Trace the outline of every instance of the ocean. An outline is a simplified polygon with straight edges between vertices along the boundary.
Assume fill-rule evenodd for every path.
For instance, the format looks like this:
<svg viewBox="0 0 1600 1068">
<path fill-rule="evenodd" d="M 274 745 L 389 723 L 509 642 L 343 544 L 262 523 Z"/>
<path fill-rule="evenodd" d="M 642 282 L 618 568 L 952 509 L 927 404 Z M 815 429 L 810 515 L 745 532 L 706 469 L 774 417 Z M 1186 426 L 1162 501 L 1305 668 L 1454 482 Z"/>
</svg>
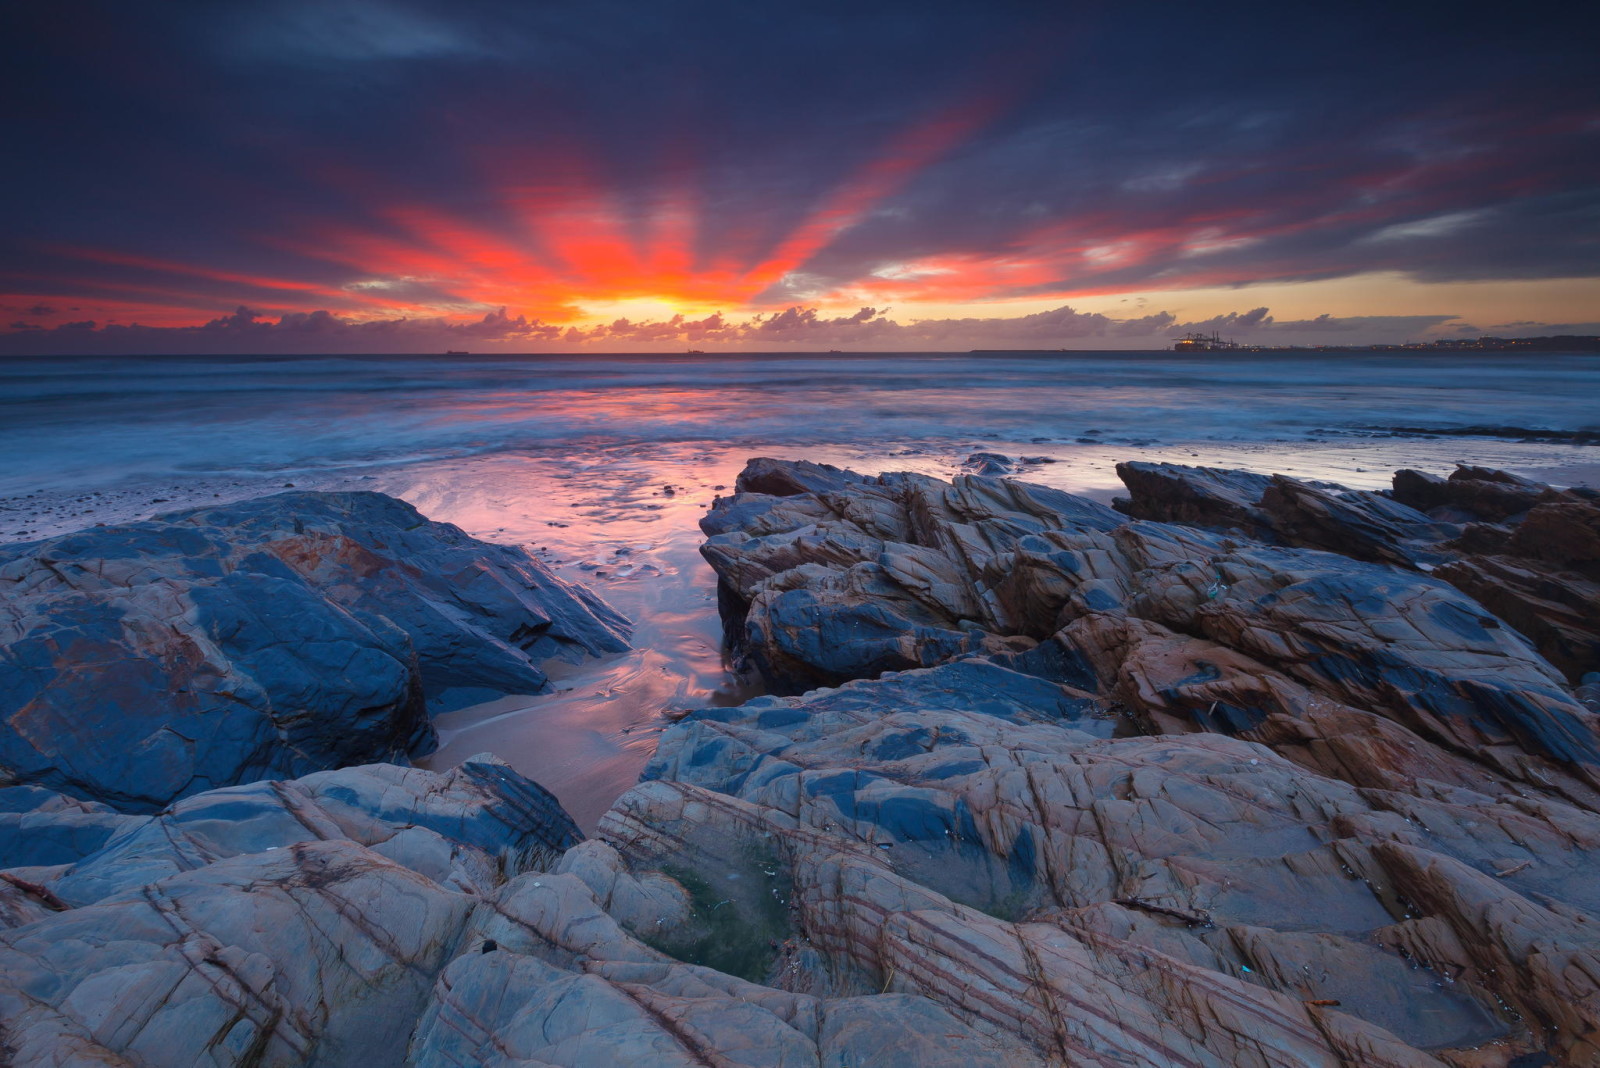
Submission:
<svg viewBox="0 0 1600 1068">
<path fill-rule="evenodd" d="M 699 560 L 697 519 L 752 455 L 806 458 L 868 471 L 914 470 L 949 478 L 976 451 L 1034 458 L 1020 477 L 1108 500 L 1119 490 L 1113 465 L 1126 458 L 1240 467 L 1380 489 L 1398 466 L 1447 473 L 1457 462 L 1499 466 L 1560 484 L 1596 484 L 1600 451 L 1578 444 L 1450 433 L 1482 425 L 1562 432 L 1600 431 L 1600 356 L 1212 354 L 1080 352 L 1036 354 L 930 354 L 236 358 L 61 358 L 0 360 L 0 541 L 14 542 L 282 489 L 380 489 L 487 540 L 523 545 L 569 579 L 587 583 L 637 622 L 634 654 L 561 673 L 555 695 L 521 696 L 441 714 L 437 767 L 489 749 L 551 788 L 586 827 L 634 780 L 668 712 L 750 697 L 759 687 L 732 674 L 722 654 L 712 572 Z"/>
</svg>

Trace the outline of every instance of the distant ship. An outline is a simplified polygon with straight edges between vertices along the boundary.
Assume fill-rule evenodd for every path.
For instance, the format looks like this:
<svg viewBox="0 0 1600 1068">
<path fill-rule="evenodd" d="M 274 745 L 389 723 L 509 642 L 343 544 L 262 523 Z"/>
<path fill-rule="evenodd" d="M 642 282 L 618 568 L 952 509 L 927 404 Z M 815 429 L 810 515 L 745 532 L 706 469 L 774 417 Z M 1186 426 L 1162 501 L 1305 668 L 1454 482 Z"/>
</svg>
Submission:
<svg viewBox="0 0 1600 1068">
<path fill-rule="evenodd" d="M 1190 333 L 1178 340 L 1173 347 L 1173 351 L 1181 353 L 1237 350 L 1241 347 L 1235 340 L 1223 340 L 1215 333 L 1209 336 L 1198 333 Z"/>
<path fill-rule="evenodd" d="M 443 354 L 449 356 L 461 356 L 470 355 L 469 351 L 463 350 L 448 350 Z"/>
<path fill-rule="evenodd" d="M 692 349 L 688 349 L 686 354 L 704 354 L 704 350 Z"/>
</svg>

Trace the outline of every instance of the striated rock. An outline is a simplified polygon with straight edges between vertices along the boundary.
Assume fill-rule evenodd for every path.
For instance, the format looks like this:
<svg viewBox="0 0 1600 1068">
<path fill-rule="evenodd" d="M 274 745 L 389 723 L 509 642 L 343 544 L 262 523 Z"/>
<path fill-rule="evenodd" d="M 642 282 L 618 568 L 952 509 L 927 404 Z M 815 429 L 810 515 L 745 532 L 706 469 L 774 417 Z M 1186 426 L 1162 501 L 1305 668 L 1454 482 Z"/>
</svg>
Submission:
<svg viewBox="0 0 1600 1068">
<path fill-rule="evenodd" d="M 425 702 L 471 686 L 502 692 L 538 692 L 548 684 L 538 662 L 623 649 L 624 622 L 589 593 L 562 582 L 520 550 L 477 542 L 450 525 L 429 522 L 402 501 L 371 493 L 292 493 L 6 548 L 0 562 L 0 783 L 30 783 L 139 810 L 221 785 L 310 771 L 425 749 L 433 743 Z"/>
<path fill-rule="evenodd" d="M 637 873 L 619 850 L 598 841 L 573 845 L 577 833 L 546 794 L 495 762 L 476 759 L 446 775 L 382 766 L 345 769 L 291 782 L 242 786 L 191 798 L 118 839 L 55 883 L 80 897 L 76 909 L 37 886 L 47 906 L 0 880 L 0 914 L 19 923 L 0 937 L 0 1032 L 16 1064 L 110 1063 L 264 1065 L 419 1064 L 680 1064 L 863 1063 L 950 1066 L 1043 1064 L 1030 1050 L 960 1018 L 933 999 L 905 993 L 806 993 L 730 975 L 770 953 L 766 944 L 722 940 L 741 922 L 704 896 L 711 858 L 685 851 L 675 878 L 644 866 Z M 549 849 L 533 873 L 495 859 L 521 843 Z M 418 833 L 448 844 L 457 857 L 449 872 L 437 869 L 438 852 L 417 846 Z M 785 912 L 764 881 L 740 899 Z M 710 954 L 725 971 L 679 959 Z M 727 856 L 747 868 L 750 855 Z"/>
<path fill-rule="evenodd" d="M 1423 511 L 1443 510 L 1467 517 L 1497 523 L 1527 511 L 1537 503 L 1554 494 L 1548 488 L 1530 480 L 1503 471 L 1460 465 L 1446 480 L 1409 469 L 1396 472 L 1393 482 L 1395 499 Z"/>
<path fill-rule="evenodd" d="M 1260 501 L 1273 482 L 1269 476 L 1244 471 L 1172 464 L 1131 461 L 1117 464 L 1116 471 L 1132 495 L 1118 506 L 1132 518 L 1238 530 L 1245 533 L 1257 533 L 1270 524 L 1259 507 Z"/>
<path fill-rule="evenodd" d="M 777 496 L 787 496 L 841 489 L 862 481 L 862 476 L 825 464 L 819 464 L 804 460 L 790 461 L 767 458 L 756 458 L 749 461 L 735 483 L 736 494 L 755 493 Z"/>
<path fill-rule="evenodd" d="M 1566 692 L 1563 678 L 1516 631 L 1444 581 L 1412 571 L 1309 550 L 1275 547 L 1169 524 L 1130 521 L 1112 528 L 1101 513 L 1010 483 L 966 479 L 944 489 L 931 480 L 895 475 L 823 495 L 839 519 L 754 538 L 732 531 L 708 539 L 704 553 L 729 589 L 747 603 L 731 619 L 746 652 L 776 688 L 790 692 L 895 670 L 929 666 L 962 655 L 1013 650 L 1057 636 L 1079 659 L 1098 663 L 1097 690 L 1131 692 L 1114 678 L 1141 639 L 1109 640 L 1105 626 L 1082 647 L 1083 631 L 1097 616 L 1138 619 L 1224 648 L 1258 680 L 1266 670 L 1338 705 L 1391 719 L 1422 739 L 1516 777 L 1572 776 L 1568 791 L 1589 792 L 1600 750 L 1588 712 Z M 1303 715 L 1306 701 L 1221 705 L 1221 721 L 1209 696 L 1205 709 L 1158 709 L 1215 730 L 1225 721 L 1242 730 L 1274 714 Z M 840 498 L 894 493 L 907 518 L 885 538 L 846 519 Z"/>
<path fill-rule="evenodd" d="M 713 509 L 706 549 L 746 655 L 793 689 L 859 673 L 841 685 L 692 712 L 666 730 L 644 775 L 583 842 L 549 794 L 487 757 L 443 775 L 379 765 L 209 791 L 151 817 L 121 816 L 32 787 L 0 791 L 0 805 L 36 818 L 15 840 L 62 850 L 0 875 L 1 1041 L 18 1063 L 549 1065 L 1180 1065 L 1271 1068 L 1575 1068 L 1600 1062 L 1600 757 L 1591 713 L 1523 636 L 1454 586 L 1411 568 L 1120 515 L 1068 495 L 993 478 L 876 477 L 763 460 L 748 486 Z M 1401 551 L 1433 520 L 1322 487 L 1272 482 L 1252 508 L 1305 540 L 1366 528 L 1362 553 Z M 1561 512 L 1520 543 L 1528 561 L 1569 540 L 1540 533 L 1584 518 Z M 1585 566 L 1579 538 L 1559 566 Z"/>
<path fill-rule="evenodd" d="M 1506 472 L 1462 465 L 1446 479 L 1415 470 L 1397 471 L 1392 494 L 1370 493 L 1276 476 L 1167 464 L 1127 463 L 1117 468 L 1134 495 L 1124 508 L 1135 517 L 1239 531 L 1261 541 L 1332 551 L 1350 557 L 1428 571 L 1458 587 L 1531 639 L 1538 650 L 1572 681 L 1600 666 L 1600 505 L 1580 492 L 1551 488 Z"/>
<path fill-rule="evenodd" d="M 992 476 L 1012 474 L 1017 470 L 1018 460 L 1004 454 L 989 452 L 976 452 L 969 455 L 962 463 L 962 468 L 971 474 L 983 476 Z"/>
<path fill-rule="evenodd" d="M 695 713 L 668 731 L 646 776 L 661 780 L 622 798 L 600 829 L 635 867 L 702 859 L 693 871 L 727 874 L 705 891 L 747 941 L 780 947 L 746 965 L 746 975 L 795 985 L 846 982 L 919 994 L 1045 1058 L 1073 1063 L 1506 1064 L 1521 1052 L 1549 1050 L 1560 1064 L 1582 1065 L 1600 1053 L 1593 1025 L 1594 863 L 1600 820 L 1592 811 L 1518 789 L 1480 790 L 1416 775 L 1366 787 L 1310 772 L 1260 745 L 1207 733 L 1151 738 L 1105 736 L 1112 724 L 1085 702 L 1066 717 L 1025 711 L 1038 697 L 996 701 L 999 669 L 965 661 L 805 695 Z M 748 879 L 774 884 L 791 905 L 786 916 L 738 894 Z M 996 672 L 964 710 L 962 670 Z"/>
<path fill-rule="evenodd" d="M 69 905 L 85 905 L 228 857 L 257 853 L 320 840 L 348 839 L 449 887 L 479 890 L 495 886 L 505 869 L 517 870 L 530 854 L 560 852 L 582 840 L 582 834 L 551 795 L 488 754 L 469 759 L 444 775 L 381 763 L 313 774 L 294 781 L 267 781 L 216 790 L 179 801 L 158 816 L 133 819 L 101 849 L 45 882 L 50 890 Z"/>
<path fill-rule="evenodd" d="M 1480 601 L 1533 640 L 1541 652 L 1573 682 L 1600 667 L 1600 505 L 1590 499 L 1545 499 L 1531 508 L 1512 529 L 1475 523 L 1453 546 L 1467 554 L 1439 569 L 1437 574 Z"/>
<path fill-rule="evenodd" d="M 1123 509 L 1134 518 L 1235 531 L 1257 540 L 1299 547 L 1322 549 L 1363 560 L 1426 568 L 1451 557 L 1440 544 L 1460 533 L 1459 526 L 1433 518 L 1393 496 L 1275 475 L 1185 465 L 1124 462 L 1116 468 L 1132 495 Z M 1432 478 L 1417 472 L 1402 472 L 1423 479 Z"/>
<path fill-rule="evenodd" d="M 1051 529 L 1109 530 L 1119 525 L 1122 517 L 1103 505 L 1044 487 L 967 475 L 947 484 L 921 475 L 895 474 L 875 479 L 839 472 L 829 490 L 779 499 L 743 493 L 717 502 L 701 527 L 711 534 L 701 551 L 719 575 L 723 612 L 733 644 L 753 661 L 773 688 L 790 693 L 880 672 L 931 665 L 964 652 L 1000 652 L 1016 648 L 1007 609 L 975 584 L 973 575 L 998 555 L 1014 550 L 1020 539 Z M 760 461 L 759 478 L 779 481 L 771 461 Z M 751 524 L 749 530 L 735 528 L 736 516 Z"/>
<path fill-rule="evenodd" d="M 102 849 L 38 882 L 0 871 L 0 912 L 14 929 L 0 934 L 0 1033 L 15 1064 L 41 1065 L 95 1063 L 259 1065 L 400 1064 L 435 977 L 457 952 L 478 903 L 538 857 L 555 857 L 582 837 L 550 795 L 494 759 L 483 756 L 443 775 L 383 764 L 326 772 L 289 782 L 254 783 L 187 798 L 158 817 L 129 817 Z"/>
<path fill-rule="evenodd" d="M 1436 564 L 1449 558 L 1438 544 L 1458 534 L 1459 527 L 1435 521 L 1423 513 L 1382 494 L 1320 487 L 1276 474 L 1259 502 L 1275 539 L 1291 545 L 1327 550 L 1358 559 L 1409 567 Z"/>
<path fill-rule="evenodd" d="M 1451 584 L 1413 569 L 1448 528 L 1387 498 L 1270 479 L 1253 506 L 1275 540 L 1338 541 L 1402 567 L 1158 522 L 1101 525 L 996 507 L 951 518 L 921 506 L 940 492 L 923 480 L 888 475 L 808 497 L 837 516 L 747 538 L 729 526 L 705 554 L 750 610 L 732 618 L 757 661 L 780 650 L 789 678 L 823 679 L 849 665 L 827 644 L 769 631 L 763 596 L 806 594 L 813 634 L 846 627 L 875 607 L 882 640 L 917 638 L 910 602 L 941 620 L 968 620 L 988 645 L 955 648 L 940 665 L 689 716 L 665 735 L 647 775 L 660 781 L 624 798 L 601 826 L 630 866 L 644 871 L 702 856 L 694 871 L 728 871 L 730 883 L 707 887 L 738 930 L 775 948 L 769 956 L 740 962 L 745 977 L 809 990 L 847 982 L 917 993 L 1045 1058 L 1074 1063 L 1445 1063 L 1503 1068 L 1523 1055 L 1576 1066 L 1600 1058 L 1593 1011 L 1600 747 L 1592 715 L 1524 636 Z M 785 917 L 741 896 L 751 854 L 792 905 Z M 898 508 L 862 507 L 871 527 L 851 522 L 845 500 L 889 494 Z M 1567 546 L 1564 567 L 1583 565 L 1584 539 L 1554 536 L 1530 544 Z M 999 638 L 1014 651 L 975 660 Z M 712 805 L 705 789 L 739 804 Z"/>
<path fill-rule="evenodd" d="M 411 1020 L 421 1013 L 434 976 L 449 959 L 473 901 L 349 841 L 314 841 L 271 852 L 222 860 L 94 905 L 58 914 L 0 935 L 0 1021 L 12 1061 L 29 1065 L 129 1064 L 318 1065 L 401 1063 Z"/>
<path fill-rule="evenodd" d="M 908 995 L 817 996 L 743 980 L 724 971 L 683 963 L 637 939 L 602 912 L 586 887 L 564 874 L 520 877 L 476 917 L 474 934 L 486 952 L 464 952 L 441 976 L 412 1044 L 412 1064 L 458 1068 L 486 1064 L 581 1065 L 635 1063 L 667 1065 L 879 1064 L 890 1065 L 987 1066 L 1043 1064 L 1040 1059 L 995 1040 L 927 998 Z M 736 922 L 720 929 L 736 938 Z"/>
</svg>

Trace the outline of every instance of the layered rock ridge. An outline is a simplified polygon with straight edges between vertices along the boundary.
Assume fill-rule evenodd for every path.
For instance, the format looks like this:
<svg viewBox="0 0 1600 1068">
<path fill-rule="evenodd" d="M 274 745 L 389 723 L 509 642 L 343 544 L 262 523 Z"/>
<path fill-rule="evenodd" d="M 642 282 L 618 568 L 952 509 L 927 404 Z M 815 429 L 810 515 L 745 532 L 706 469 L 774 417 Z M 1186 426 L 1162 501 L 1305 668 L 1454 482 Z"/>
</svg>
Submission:
<svg viewBox="0 0 1600 1068">
<path fill-rule="evenodd" d="M 624 798 L 604 829 L 658 842 L 665 807 L 676 843 L 696 839 L 679 825 L 718 821 L 702 790 L 743 819 L 791 837 L 792 921 L 774 968 L 818 954 L 828 975 L 926 997 L 1030 1055 L 1066 1064 L 1581 1064 L 1600 1062 L 1598 743 L 1593 710 L 1519 629 L 1434 572 L 1466 558 L 1474 524 L 1493 524 L 1511 543 L 1545 504 L 1572 524 L 1594 501 L 1537 487 L 1534 507 L 1469 522 L 1329 485 L 1161 465 L 1176 522 L 1130 516 L 1050 489 L 989 477 L 865 476 L 812 464 L 757 460 L 703 523 L 732 641 L 788 696 L 695 713 L 663 737 L 649 787 Z M 1158 512 L 1141 471 L 1128 464 L 1135 516 Z M 1539 566 L 1579 563 L 1585 547 L 1558 538 Z"/>
<path fill-rule="evenodd" d="M 375 493 L 286 493 L 241 503 L 179 512 L 120 527 L 102 528 L 0 549 L 0 784 L 32 784 L 140 812 L 213 787 L 426 751 L 434 744 L 427 713 L 466 692 L 540 693 L 549 687 L 540 663 L 626 649 L 627 622 L 583 588 L 565 583 L 521 550 L 477 541 L 453 526 L 429 521 L 403 501 Z"/>
<path fill-rule="evenodd" d="M 730 635 L 782 694 L 691 713 L 667 729 L 645 774 L 584 842 L 550 795 L 487 755 L 443 774 L 379 764 L 208 791 L 142 816 L 28 785 L 0 790 L 0 1050 L 17 1064 L 553 1066 L 1205 1066 L 1209 1068 L 1528 1068 L 1600 1064 L 1600 826 L 1593 713 L 1528 637 L 1437 572 L 1463 556 L 1470 522 L 1421 512 L 1438 533 L 1406 528 L 1405 560 L 1359 559 L 1291 543 L 1296 534 L 1196 512 L 1180 523 L 1128 515 L 1058 491 L 992 477 L 863 476 L 815 464 L 758 460 L 704 521 Z"/>
</svg>

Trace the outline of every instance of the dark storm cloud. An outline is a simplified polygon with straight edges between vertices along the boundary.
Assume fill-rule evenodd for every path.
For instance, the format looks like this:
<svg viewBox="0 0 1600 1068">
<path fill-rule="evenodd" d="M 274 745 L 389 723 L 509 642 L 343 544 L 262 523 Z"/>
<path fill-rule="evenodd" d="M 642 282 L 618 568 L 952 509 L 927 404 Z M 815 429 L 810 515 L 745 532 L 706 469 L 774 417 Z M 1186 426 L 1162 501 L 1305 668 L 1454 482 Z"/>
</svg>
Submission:
<svg viewBox="0 0 1600 1068">
<path fill-rule="evenodd" d="M 573 188 L 603 193 L 623 237 L 647 244 L 664 206 L 695 214 L 679 274 L 697 277 L 725 270 L 765 279 L 745 296 L 775 308 L 860 290 L 870 303 L 921 295 L 951 299 L 1326 278 L 1381 268 L 1432 280 L 1593 276 L 1600 265 L 1600 115 L 1590 9 L 1522 4 L 1513 12 L 1397 5 L 1137 5 L 1097 3 L 864 2 L 807 4 L 335 0 L 134 5 L 102 2 L 6 7 L 0 74 L 15 165 L 0 172 L 0 293 L 46 306 L 80 298 L 101 319 L 201 322 L 239 304 L 350 315 L 388 306 L 479 313 L 515 297 L 462 282 L 464 268 L 504 273 L 480 236 L 514 233 L 518 212 L 568 204 Z M 549 305 L 575 277 L 606 285 L 604 250 L 576 259 L 570 247 L 528 246 L 549 272 L 525 287 Z"/>
</svg>

